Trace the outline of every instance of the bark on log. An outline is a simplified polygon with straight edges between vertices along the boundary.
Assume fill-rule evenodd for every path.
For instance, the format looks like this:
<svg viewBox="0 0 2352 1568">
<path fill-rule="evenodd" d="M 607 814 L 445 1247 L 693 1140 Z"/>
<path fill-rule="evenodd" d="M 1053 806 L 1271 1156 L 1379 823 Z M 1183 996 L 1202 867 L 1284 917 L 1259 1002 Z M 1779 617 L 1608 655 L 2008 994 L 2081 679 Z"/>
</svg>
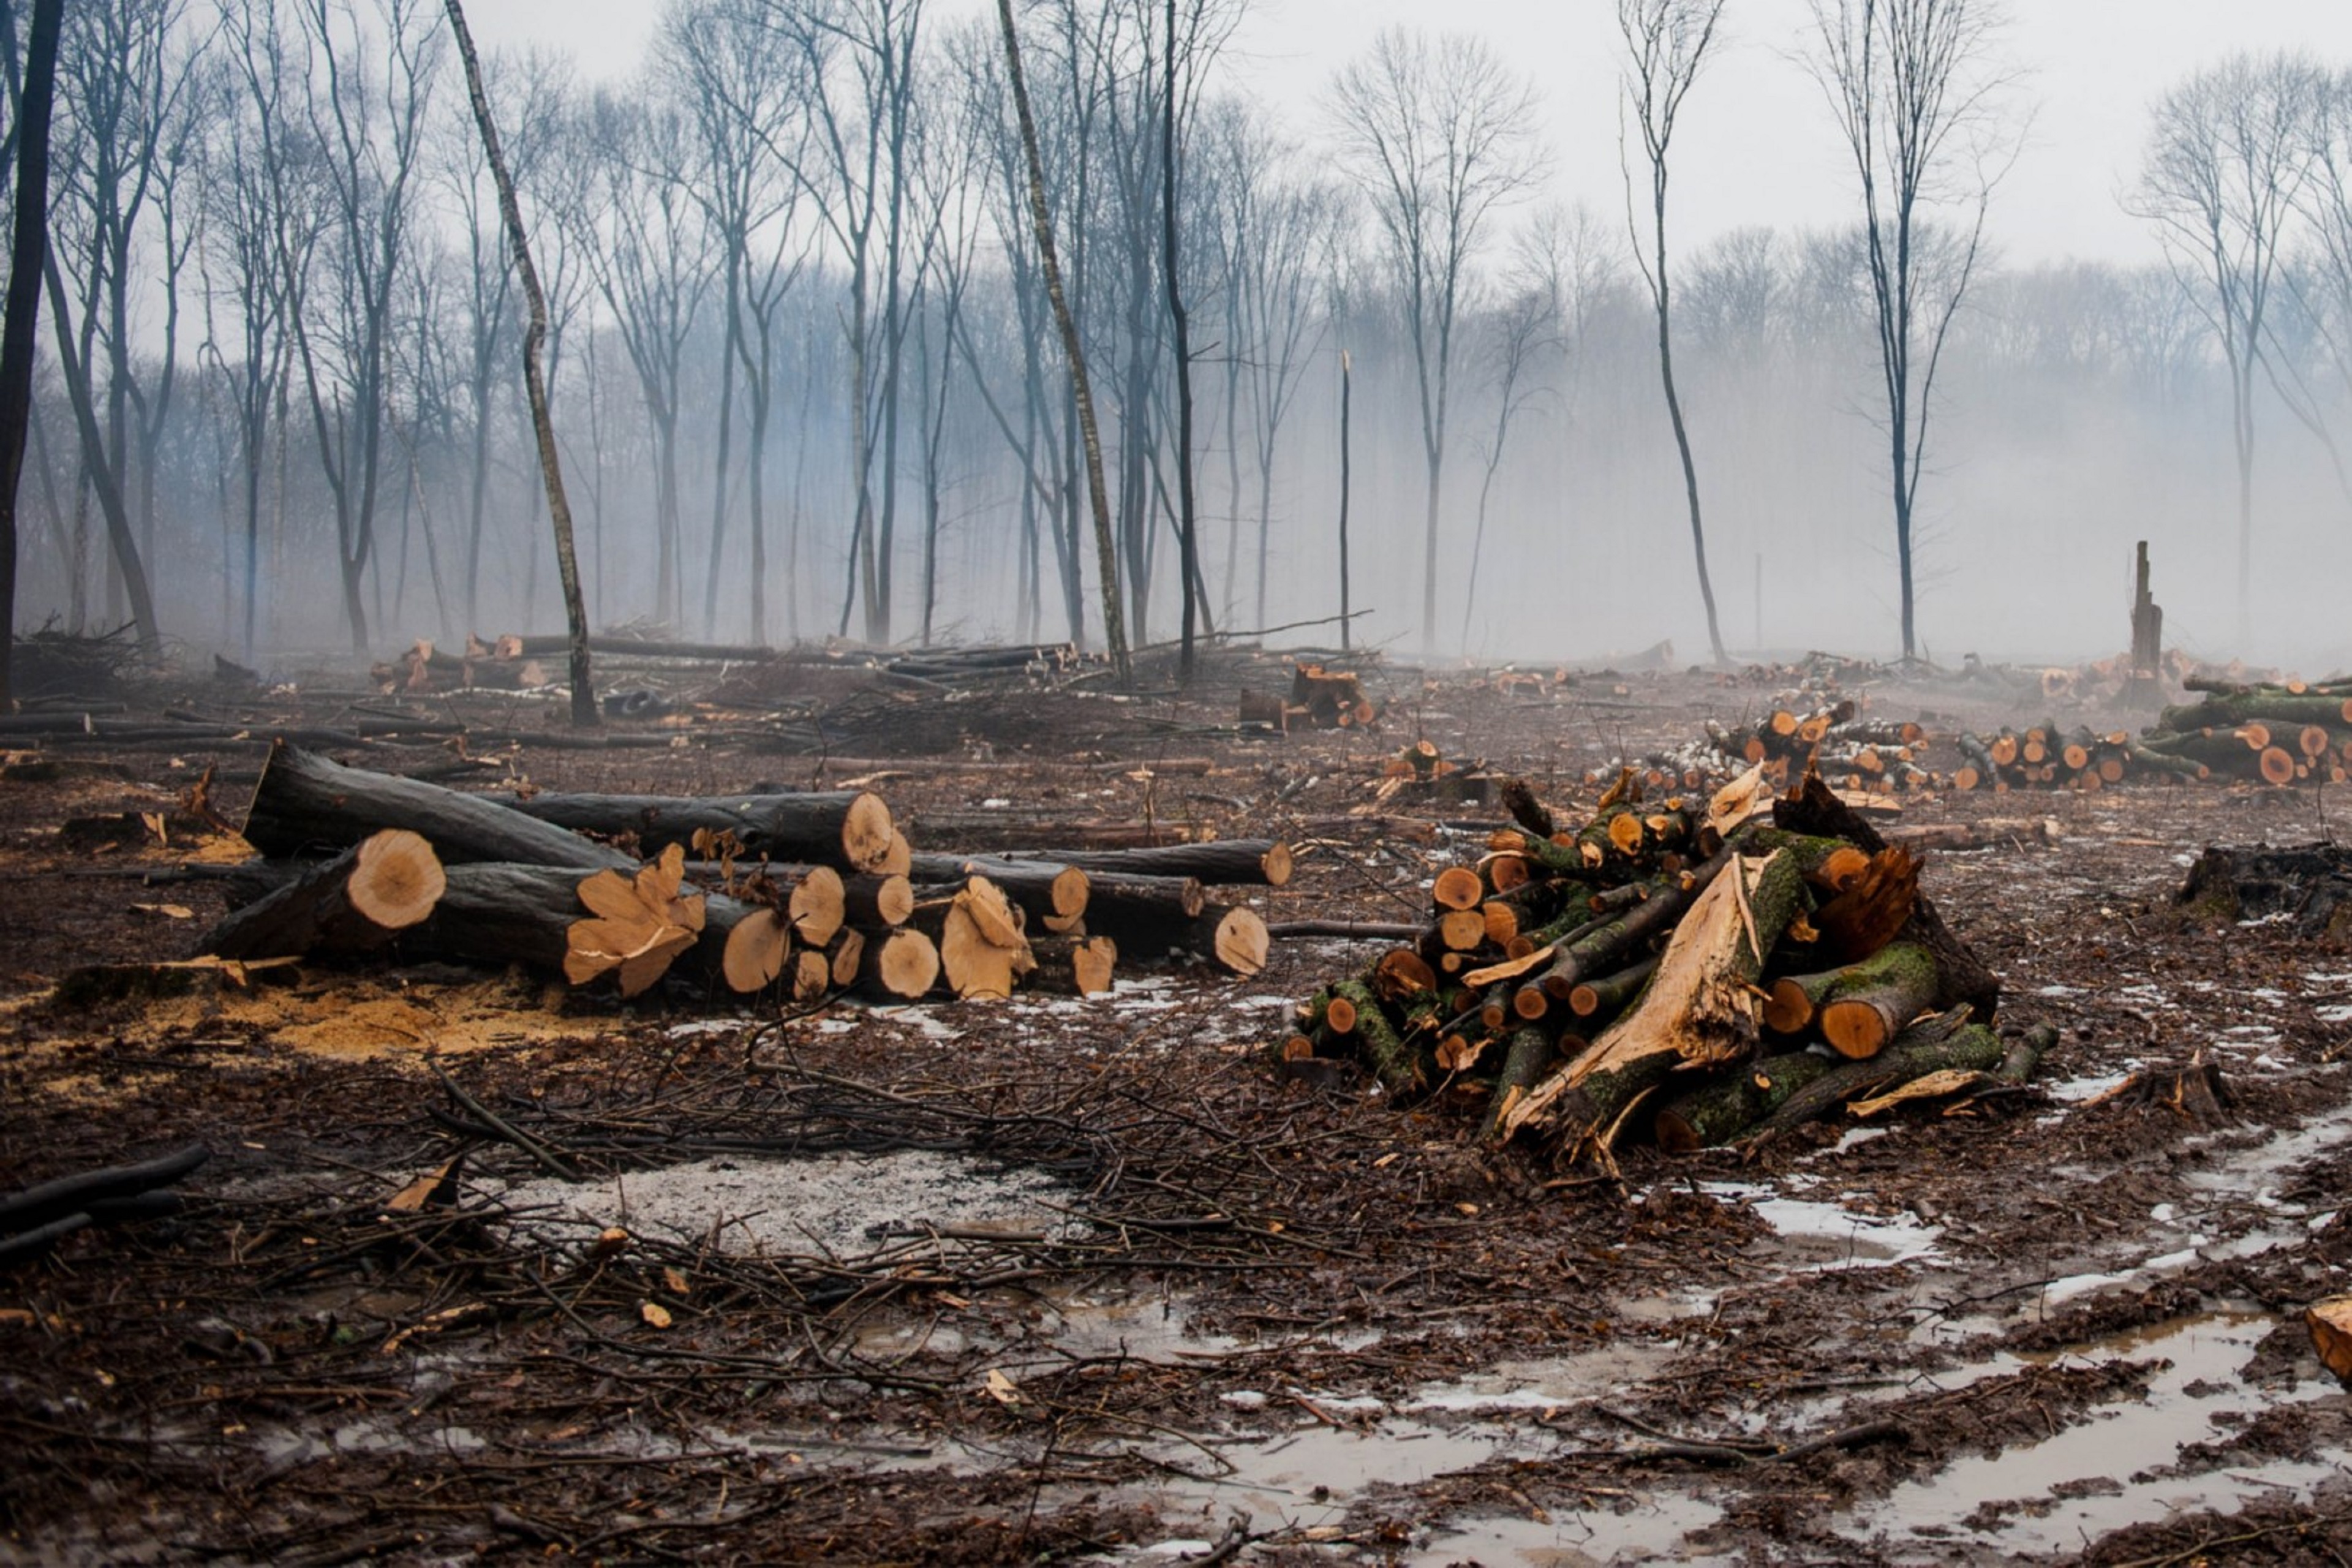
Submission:
<svg viewBox="0 0 2352 1568">
<path fill-rule="evenodd" d="M 1980 1020 L 1992 1020 L 2000 996 L 2000 983 L 1946 926 L 1930 900 L 1922 893 L 1914 900 L 1911 920 L 1895 939 L 1919 943 L 1932 953 L 1944 985 L 1943 1001 L 1947 1006 L 1966 1004 Z M 1781 829 L 1820 837 L 1846 838 L 1874 855 L 1887 847 L 1876 829 L 1845 805 L 1816 778 L 1807 778 L 1795 796 L 1776 804 L 1775 821 Z"/>
<path fill-rule="evenodd" d="M 699 798 L 588 794 L 545 794 L 499 802 L 527 816 L 572 831 L 612 839 L 633 834 L 646 858 L 674 844 L 694 850 L 697 834 L 732 834 L 740 855 L 869 872 L 882 868 L 895 829 L 887 805 L 869 792 L 838 791 Z"/>
<path fill-rule="evenodd" d="M 1912 1026 L 1875 1057 L 1838 1067 L 1795 1093 L 1757 1125 L 1753 1137 L 1769 1138 L 1832 1113 L 1852 1101 L 1939 1070 L 1991 1072 L 2001 1065 L 2006 1050 L 1998 1037 L 1985 1025 L 1965 1021 L 1965 1016 L 1957 1011 L 1926 1018 Z"/>
<path fill-rule="evenodd" d="M 0 1198 L 0 1236 L 22 1234 L 74 1214 L 87 1212 L 92 1205 L 130 1197 L 179 1182 L 201 1168 L 210 1159 L 210 1150 L 203 1144 L 195 1144 L 146 1161 L 61 1177 Z"/>
<path fill-rule="evenodd" d="M 403 828 L 425 837 L 445 866 L 471 863 L 502 863 L 561 868 L 585 872 L 607 868 L 634 869 L 640 862 L 614 848 L 589 842 L 561 827 L 525 816 L 496 801 L 373 771 L 346 767 L 317 753 L 283 744 L 272 747 L 242 829 L 243 837 L 264 855 L 289 857 L 346 849 L 384 828 Z"/>
<path fill-rule="evenodd" d="M 1766 1058 L 1735 1067 L 1718 1079 L 1660 1109 L 1654 1123 L 1658 1144 L 1671 1153 L 1687 1153 L 1728 1143 L 1758 1121 L 1778 1110 L 1792 1095 L 1837 1068 L 1839 1058 L 1807 1050 Z"/>
<path fill-rule="evenodd" d="M 1526 1027 L 1512 1034 L 1480 1133 L 1482 1141 L 1491 1143 L 1502 1142 L 1506 1119 L 1517 1101 L 1545 1077 L 1556 1059 L 1555 1046 L 1549 1035 L 1540 1028 Z"/>
<path fill-rule="evenodd" d="M 397 932 L 427 919 L 446 884 L 442 866 L 425 839 L 407 830 L 386 828 L 328 861 L 308 868 L 265 897 L 244 905 L 208 931 L 199 951 L 229 960 L 305 955 L 331 941 L 343 951 L 357 952 L 388 944 Z"/>
<path fill-rule="evenodd" d="M 1065 848 L 1008 851 L 984 858 L 1008 863 L 1043 862 L 1073 867 L 1090 873 L 1188 878 L 1211 886 L 1257 885 L 1277 887 L 1287 885 L 1294 868 L 1289 846 L 1272 839 L 1231 839 L 1124 849 Z M 919 869 L 927 862 L 945 861 L 951 856 L 917 856 L 918 876 L 934 880 L 934 874 Z"/>
<path fill-rule="evenodd" d="M 911 872 L 918 901 L 954 896 L 971 876 L 982 876 L 994 883 L 1033 920 L 1068 921 L 1085 914 L 1091 900 L 1092 878 L 1084 870 L 1058 862 L 992 857 L 961 857 L 919 853 L 911 858 Z"/>
</svg>

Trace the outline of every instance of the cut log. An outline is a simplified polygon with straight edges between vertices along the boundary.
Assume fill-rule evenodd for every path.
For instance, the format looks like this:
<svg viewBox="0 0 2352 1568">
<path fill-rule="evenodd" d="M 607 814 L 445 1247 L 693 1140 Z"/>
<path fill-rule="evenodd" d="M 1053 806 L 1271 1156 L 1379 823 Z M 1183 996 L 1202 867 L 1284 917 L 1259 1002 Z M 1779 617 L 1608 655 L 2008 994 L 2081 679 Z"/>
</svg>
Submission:
<svg viewBox="0 0 2352 1568">
<path fill-rule="evenodd" d="M 950 990 L 961 1000 L 1008 999 L 1021 978 L 1035 965 L 1025 934 L 1009 923 L 1013 909 L 985 879 L 977 878 L 950 903 L 938 943 L 939 973 Z"/>
<path fill-rule="evenodd" d="M 2339 1296 L 2317 1301 L 2306 1310 L 2305 1321 L 2321 1362 L 2341 1381 L 2352 1385 L 2352 1296 Z"/>
<path fill-rule="evenodd" d="M 910 928 L 898 928 L 870 941 L 856 931 L 842 933 L 845 947 L 854 937 L 859 977 L 869 991 L 886 997 L 915 1001 L 928 994 L 940 978 L 942 967 L 941 953 L 928 936 Z"/>
<path fill-rule="evenodd" d="M 1991 1020 L 2000 997 L 2000 981 L 1948 930 L 1928 897 L 1916 897 L 1911 920 L 1899 938 L 1924 945 L 1934 954 L 1945 992 L 1942 1001 L 1947 1007 L 1967 1004 L 1979 1019 Z M 1876 829 L 1837 799 L 1818 779 L 1807 778 L 1794 795 L 1775 805 L 1775 821 L 1781 829 L 1807 836 L 1845 838 L 1874 855 L 1887 847 Z"/>
<path fill-rule="evenodd" d="M 1018 850 L 981 858 L 994 862 L 1041 862 L 1076 868 L 1084 871 L 1192 879 L 1209 886 L 1237 885 L 1285 886 L 1294 870 L 1294 856 L 1288 845 L 1272 839 L 1223 839 L 1126 849 L 1083 848 Z M 917 856 L 917 880 L 936 880 L 953 873 L 941 870 L 939 864 L 955 858 L 942 856 Z"/>
<path fill-rule="evenodd" d="M 1270 942 L 1265 921 L 1247 907 L 1219 908 L 1212 905 L 1195 921 L 1195 939 L 1202 954 L 1238 976 L 1250 977 L 1263 971 L 1269 954 Z"/>
<path fill-rule="evenodd" d="M 542 794 L 505 803 L 524 815 L 572 831 L 611 839 L 632 835 L 647 856 L 673 845 L 692 847 L 697 834 L 731 834 L 740 855 L 865 871 L 883 870 L 896 833 L 890 811 L 879 796 L 866 792 L 839 791 L 698 798 L 587 794 Z"/>
<path fill-rule="evenodd" d="M 1659 961 L 1653 956 L 1609 976 L 1599 976 L 1572 989 L 1568 1000 L 1570 1011 L 1580 1019 L 1607 1021 L 1629 1005 L 1655 971 Z"/>
<path fill-rule="evenodd" d="M 1114 990 L 1118 953 L 1115 942 L 1106 937 L 1085 938 L 1054 937 L 1033 938 L 1031 946 L 1037 966 L 1028 979 L 1029 987 L 1039 991 L 1088 996 L 1109 994 Z"/>
<path fill-rule="evenodd" d="M 1875 1056 L 1912 1020 L 1933 1006 L 1942 991 L 1932 953 L 1913 943 L 1891 943 L 1871 958 L 1846 970 L 1820 1005 L 1818 1018 L 1822 1037 L 1840 1054 L 1853 1060 Z"/>
<path fill-rule="evenodd" d="M 812 947 L 824 947 L 843 927 L 845 918 L 846 892 L 840 874 L 825 865 L 811 868 L 791 889 L 785 908 L 793 931 L 803 942 Z"/>
<path fill-rule="evenodd" d="M 791 929 L 785 918 L 773 909 L 761 908 L 745 916 L 728 934 L 722 949 L 722 976 L 730 989 L 740 994 L 751 994 L 764 989 L 781 977 L 791 952 Z"/>
<path fill-rule="evenodd" d="M 1842 1065 L 1790 1096 L 1782 1105 L 1757 1124 L 1753 1137 L 1770 1137 L 1829 1114 L 1852 1102 L 1937 1071 L 1991 1071 L 2000 1065 L 2006 1049 L 1990 1028 L 1969 1021 L 1964 1007 L 1916 1021 L 1874 1058 Z"/>
<path fill-rule="evenodd" d="M 860 875 L 842 879 L 844 920 L 864 927 L 898 927 L 908 922 L 917 901 L 912 885 L 905 875 Z"/>
<path fill-rule="evenodd" d="M 206 933 L 201 950 L 224 959 L 306 955 L 325 946 L 352 953 L 388 944 L 394 934 L 425 921 L 441 897 L 446 882 L 441 863 L 425 839 L 404 829 L 385 829 L 328 861 L 306 870 L 273 892 L 236 910 Z"/>
<path fill-rule="evenodd" d="M 524 816 L 501 803 L 385 773 L 343 766 L 314 752 L 279 743 L 272 748 L 240 832 L 264 856 L 297 856 L 329 853 L 352 847 L 383 828 L 403 828 L 425 837 L 443 864 L 504 863 L 547 866 L 583 870 L 633 869 L 639 862 L 609 846 L 594 844 L 556 826 Z"/>
<path fill-rule="evenodd" d="M 1476 871 L 1462 867 L 1453 867 L 1439 873 L 1433 886 L 1432 899 L 1440 910 L 1450 911 L 1475 910 L 1485 900 L 1486 892 L 1484 882 Z"/>
<path fill-rule="evenodd" d="M 865 932 L 849 928 L 837 935 L 829 952 L 830 977 L 835 989 L 845 990 L 857 983 L 865 966 L 865 956 L 869 944 Z M 931 950 L 936 960 L 936 943 Z M 935 981 L 937 972 L 935 968 L 931 974 Z"/>
<path fill-rule="evenodd" d="M 1556 1058 L 1555 1045 L 1546 1030 L 1524 1027 L 1514 1033 L 1496 1082 L 1481 1131 L 1481 1139 L 1491 1143 L 1501 1142 L 1508 1114 L 1517 1103 L 1549 1072 Z"/>
<path fill-rule="evenodd" d="M 1427 1074 L 1420 1054 L 1403 1041 L 1387 1017 L 1377 998 L 1361 982 L 1348 981 L 1333 985 L 1324 1026 L 1335 1035 L 1346 1036 L 1362 1051 L 1367 1064 L 1391 1096 L 1415 1095 L 1427 1086 Z"/>
<path fill-rule="evenodd" d="M 1092 878 L 1084 868 L 1045 859 L 989 857 L 961 857 L 923 854 L 913 857 L 911 876 L 916 883 L 916 897 L 920 902 L 951 895 L 972 876 L 984 876 L 1034 921 L 1073 920 L 1086 913 L 1089 906 Z"/>
</svg>

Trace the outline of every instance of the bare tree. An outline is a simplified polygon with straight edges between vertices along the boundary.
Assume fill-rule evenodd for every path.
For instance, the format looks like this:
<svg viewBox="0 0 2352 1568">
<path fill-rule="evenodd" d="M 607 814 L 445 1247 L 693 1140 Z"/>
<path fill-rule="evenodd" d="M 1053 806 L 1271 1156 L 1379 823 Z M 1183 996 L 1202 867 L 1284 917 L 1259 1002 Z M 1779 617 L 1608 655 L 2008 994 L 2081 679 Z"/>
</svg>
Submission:
<svg viewBox="0 0 2352 1568">
<path fill-rule="evenodd" d="M 499 209 L 527 304 L 529 321 L 522 345 L 524 374 L 552 525 L 569 630 L 572 721 L 576 728 L 593 728 L 600 721 L 593 679 L 588 625 L 574 549 L 572 517 L 564 488 L 541 363 L 541 350 L 549 325 L 546 301 L 531 256 L 515 187 L 502 155 L 477 54 L 458 0 L 445 0 L 487 160 L 497 188 Z"/>
<path fill-rule="evenodd" d="M 1522 240 L 1520 254 L 1507 284 L 1508 294 L 1488 324 L 1486 353 L 1496 402 L 1493 427 L 1481 446 L 1483 466 L 1466 583 L 1463 625 L 1463 648 L 1467 651 L 1477 603 L 1477 587 L 1491 497 L 1514 425 L 1528 403 L 1549 390 L 1537 374 L 1538 362 L 1559 340 L 1565 303 L 1559 249 L 1546 236 L 1564 220 L 1555 208 Z"/>
<path fill-rule="evenodd" d="M 1378 35 L 1365 55 L 1340 69 L 1328 106 L 1344 163 L 1370 202 L 1413 355 L 1427 480 L 1423 574 L 1423 645 L 1435 647 L 1441 493 L 1457 343 L 1457 321 L 1476 257 L 1496 209 L 1524 195 L 1546 169 L 1537 132 L 1541 109 L 1539 94 L 1481 40 L 1452 34 L 1433 41 L 1421 33 L 1393 28 Z"/>
<path fill-rule="evenodd" d="M 1024 152 L 1034 236 L 1039 263 L 1060 333 L 1082 432 L 1101 580 L 1107 646 L 1119 683 L 1131 684 L 1132 671 L 1120 605 L 1118 566 L 1094 402 L 1080 340 L 1064 288 L 1045 184 L 1044 167 L 1010 0 L 997 0 L 1007 79 Z"/>
<path fill-rule="evenodd" d="M 2192 76 L 2158 100 L 2136 203 L 2138 212 L 2155 225 L 2175 274 L 2221 344 L 2230 380 L 2238 489 L 2238 629 L 2242 641 L 2252 633 L 2252 541 L 2257 437 L 2255 392 L 2273 297 L 2284 262 L 2288 230 L 2312 165 L 2317 137 L 2321 79 L 2316 68 L 2299 56 L 2238 56 Z"/>
<path fill-rule="evenodd" d="M 1684 408 L 1675 380 L 1672 345 L 1672 292 L 1667 227 L 1671 148 L 1684 102 L 1705 63 L 1722 13 L 1724 0 L 1618 0 L 1617 21 L 1627 56 L 1622 76 L 1620 155 L 1636 266 L 1646 286 L 1656 319 L 1659 373 L 1684 479 L 1698 584 L 1705 608 L 1712 658 L 1718 664 L 1727 661 L 1706 552 L 1699 485 Z M 1630 120 L 1640 141 L 1647 201 L 1635 201 L 1636 172 L 1626 156 L 1624 125 Z"/>
<path fill-rule="evenodd" d="M 30 408 L 41 282 L 47 248 L 49 144 L 63 0 L 34 0 L 21 82 L 12 83 L 17 110 L 10 132 L 16 142 L 16 192 L 10 278 L 0 331 L 0 714 L 14 709 L 12 656 L 16 614 L 18 545 L 17 500 Z M 13 6 L 0 0 L 0 25 L 15 37 Z"/>
<path fill-rule="evenodd" d="M 1826 96 L 1857 178 L 1882 387 L 1898 565 L 1902 649 L 1906 659 L 1916 657 L 1915 527 L 1926 463 L 1936 381 L 1954 321 L 1963 305 L 1982 254 L 1986 213 L 2008 142 L 1995 118 L 2006 80 L 1993 56 L 2001 16 L 1995 0 L 1809 0 L 1815 27 L 1806 59 Z M 1954 233 L 1937 234 L 1933 216 L 1948 205 L 1962 215 Z"/>
</svg>

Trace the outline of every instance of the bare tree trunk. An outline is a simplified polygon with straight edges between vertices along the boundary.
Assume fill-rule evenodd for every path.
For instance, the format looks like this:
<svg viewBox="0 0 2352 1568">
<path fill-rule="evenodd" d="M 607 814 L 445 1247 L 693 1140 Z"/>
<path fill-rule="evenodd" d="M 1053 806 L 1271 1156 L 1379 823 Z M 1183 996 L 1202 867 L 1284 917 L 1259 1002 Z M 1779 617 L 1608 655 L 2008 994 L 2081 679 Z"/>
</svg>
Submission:
<svg viewBox="0 0 2352 1568">
<path fill-rule="evenodd" d="M 1094 402 L 1076 328 L 1063 287 L 1044 184 L 1044 174 L 1035 123 L 1024 75 L 1011 0 L 997 0 L 1008 74 L 1028 164 L 1031 211 L 1042 267 L 1065 349 L 1084 447 L 1102 588 L 1107 645 L 1118 679 L 1124 685 L 1132 685 L 1132 670 L 1118 590 L 1118 566 Z"/>
<path fill-rule="evenodd" d="M 1200 573 L 1192 460 L 1193 426 L 1189 321 L 1180 288 L 1177 214 L 1176 121 L 1176 0 L 1166 0 L 1167 49 L 1165 58 L 1161 147 L 1164 283 L 1173 330 L 1178 413 L 1178 476 L 1181 593 L 1180 679 L 1189 684 L 1194 673 L 1196 623 L 1200 607 L 1199 578 Z"/>
<path fill-rule="evenodd" d="M 10 279 L 0 332 L 0 714 L 13 709 L 12 657 L 18 550 L 17 502 L 32 398 L 32 379 L 41 284 L 47 247 L 48 144 L 63 0 L 34 0 L 18 115 L 15 228 Z"/>
<path fill-rule="evenodd" d="M 525 378 L 546 491 L 569 630 L 572 721 L 576 728 L 594 728 L 600 723 L 592 670 L 589 630 L 574 547 L 572 514 L 566 496 L 541 359 L 548 327 L 546 301 L 530 249 L 514 187 L 500 151 L 476 53 L 459 0 L 445 0 L 465 70 L 473 110 L 499 192 L 501 212 L 529 306 L 530 319 L 523 347 Z"/>
<path fill-rule="evenodd" d="M 1350 652 L 1352 619 L 1349 521 L 1351 468 L 1350 437 L 1351 359 L 1348 351 L 1341 351 L 1342 379 L 1339 419 L 1340 461 L 1339 521 L 1341 650 Z M 1261 547 L 1260 623 L 1265 625 L 1264 585 L 1264 523 L 1261 520 Z M 1433 515 L 1434 493 L 1433 489 L 1432 505 Z"/>
</svg>

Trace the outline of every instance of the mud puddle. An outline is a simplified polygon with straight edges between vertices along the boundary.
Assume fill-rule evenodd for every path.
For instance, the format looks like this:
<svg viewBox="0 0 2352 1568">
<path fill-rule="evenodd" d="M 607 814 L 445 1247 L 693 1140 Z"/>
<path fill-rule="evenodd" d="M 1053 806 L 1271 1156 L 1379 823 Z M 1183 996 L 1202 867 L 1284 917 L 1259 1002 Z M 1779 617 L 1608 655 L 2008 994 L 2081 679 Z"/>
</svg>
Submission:
<svg viewBox="0 0 2352 1568">
<path fill-rule="evenodd" d="M 2225 1439 L 2240 1418 L 2334 1394 L 2335 1384 L 2315 1380 L 2284 1387 L 2246 1386 L 2240 1377 L 2274 1321 L 2264 1314 L 2230 1310 L 2159 1324 L 2051 1356 L 2003 1358 L 2001 1364 L 2160 1363 L 2137 1402 L 2096 1410 L 2040 1442 L 1959 1460 L 1843 1515 L 1833 1527 L 1847 1539 L 1892 1552 L 1935 1552 L 1940 1544 L 1959 1554 L 2069 1551 L 2121 1528 L 2201 1510 L 2228 1510 L 2280 1492 L 2305 1495 L 2339 1467 L 2280 1459 L 2185 1473 L 2177 1468 L 2188 1446 Z"/>
<path fill-rule="evenodd" d="M 1682 1494 L 1664 1490 L 1640 1493 L 1625 1500 L 1623 1510 L 1597 1509 L 1544 1518 L 1494 1516 L 1459 1521 L 1401 1560 L 1409 1568 L 1445 1568 L 1475 1563 L 1484 1568 L 1525 1565 L 1528 1568 L 1586 1568 L 1659 1563 L 1698 1564 L 1727 1563 L 1739 1561 L 1696 1543 L 1690 1539 L 1721 1521 L 1723 1511 L 1714 1505 Z"/>
</svg>

